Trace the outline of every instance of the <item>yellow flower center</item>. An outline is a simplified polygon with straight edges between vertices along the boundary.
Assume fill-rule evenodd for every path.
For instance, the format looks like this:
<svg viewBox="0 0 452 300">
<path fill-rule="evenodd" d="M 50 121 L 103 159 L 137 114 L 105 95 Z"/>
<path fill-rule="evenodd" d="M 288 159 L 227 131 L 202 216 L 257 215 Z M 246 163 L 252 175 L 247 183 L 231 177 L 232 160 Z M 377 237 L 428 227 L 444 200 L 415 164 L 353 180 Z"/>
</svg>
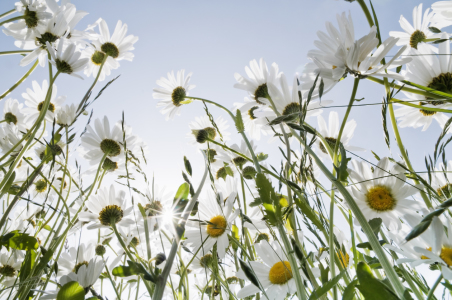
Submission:
<svg viewBox="0 0 452 300">
<path fill-rule="evenodd" d="M 421 259 L 425 260 L 426 259 L 430 259 L 426 256 L 422 255 L 421 258 Z M 432 247 L 427 247 L 429 248 L 425 248 L 427 249 L 425 250 L 432 251 Z"/>
<path fill-rule="evenodd" d="M 343 267 L 347 267 L 349 264 L 350 257 L 349 257 L 348 253 L 345 253 L 345 256 L 344 253 L 341 251 L 340 250 L 337 254 L 336 253 L 337 257 L 341 263 Z"/>
<path fill-rule="evenodd" d="M 269 272 L 269 280 L 274 284 L 283 284 L 290 280 L 293 276 L 290 264 L 288 261 L 280 261 L 275 264 L 272 267 Z"/>
<path fill-rule="evenodd" d="M 452 266 L 452 248 L 445 246 L 443 246 L 441 250 L 440 257 L 449 267 Z"/>
<path fill-rule="evenodd" d="M 375 186 L 370 189 L 366 195 L 367 203 L 371 209 L 381 212 L 393 210 L 396 205 L 396 199 L 392 195 L 390 189 L 384 186 Z"/>
<path fill-rule="evenodd" d="M 219 215 L 212 218 L 207 226 L 207 234 L 212 237 L 218 237 L 222 235 L 225 231 L 227 226 L 227 222 L 225 218 L 223 216 Z"/>
</svg>

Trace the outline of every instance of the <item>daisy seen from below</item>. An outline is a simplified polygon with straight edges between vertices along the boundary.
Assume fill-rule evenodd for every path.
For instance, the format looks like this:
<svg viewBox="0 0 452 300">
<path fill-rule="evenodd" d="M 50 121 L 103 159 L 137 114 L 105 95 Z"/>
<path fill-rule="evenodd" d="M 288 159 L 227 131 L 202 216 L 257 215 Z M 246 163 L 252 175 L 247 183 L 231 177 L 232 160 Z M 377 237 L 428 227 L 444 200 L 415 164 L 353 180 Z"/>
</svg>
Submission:
<svg viewBox="0 0 452 300">
<path fill-rule="evenodd" d="M 445 166 L 442 162 L 437 168 L 436 166 L 433 173 L 432 171 L 432 187 L 436 190 L 438 194 L 442 199 L 446 200 L 452 197 L 452 160 L 449 160 Z"/>
<path fill-rule="evenodd" d="M 388 157 L 384 157 L 378 162 L 373 171 L 368 163 L 354 160 L 350 161 L 353 169 L 348 169 L 350 176 L 350 185 L 348 189 L 365 217 L 369 220 L 376 218 L 381 218 L 384 224 L 391 230 L 396 230 L 401 228 L 400 218 L 416 209 L 420 209 L 423 207 L 416 201 L 406 199 L 421 191 L 416 186 L 407 184 L 407 179 L 404 173 L 404 169 L 395 164 L 390 168 L 390 162 Z"/>
<path fill-rule="evenodd" d="M 61 126 L 68 127 L 72 125 L 76 119 L 77 115 L 77 108 L 75 104 L 70 104 L 72 105 L 66 105 L 60 108 L 56 115 L 56 119 L 57 124 Z"/>
<path fill-rule="evenodd" d="M 269 300 L 280 300 L 285 299 L 288 294 L 291 295 L 296 292 L 296 286 L 292 271 L 292 267 L 289 262 L 287 257 L 277 242 L 270 244 L 266 241 L 262 241 L 254 245 L 257 255 L 262 259 L 263 263 L 255 261 L 250 261 L 249 264 L 257 277 L 260 284 L 265 291 Z M 244 298 L 260 292 L 258 287 L 251 283 L 242 288 L 237 294 L 237 298 Z M 237 277 L 246 280 L 248 279 L 241 269 L 237 273 Z"/>
<path fill-rule="evenodd" d="M 82 58 L 88 58 L 88 62 L 84 70 L 84 74 L 88 77 L 92 76 L 96 77 L 104 60 L 105 56 L 104 52 L 98 51 L 93 45 L 88 45 L 82 52 Z M 112 70 L 119 68 L 120 65 L 119 62 L 110 56 L 108 56 L 103 64 L 101 72 L 98 80 L 101 81 L 105 80 L 106 77 L 110 75 Z"/>
<path fill-rule="evenodd" d="M 95 254 L 94 243 L 86 243 L 88 244 L 81 243 L 78 248 L 74 247 L 69 248 L 67 252 L 62 252 L 58 260 L 58 265 L 59 269 L 58 276 L 66 275 L 72 272 L 77 273 L 82 265 L 88 266 L 90 260 L 94 258 Z"/>
<path fill-rule="evenodd" d="M 56 52 L 47 41 L 47 47 L 50 54 L 53 60 L 50 62 L 56 67 L 59 72 L 71 75 L 78 78 L 83 79 L 80 75 L 74 74 L 84 69 L 88 61 L 88 58 L 80 58 L 82 52 L 76 51 L 76 45 L 71 43 L 63 52 L 63 46 L 65 43 L 65 39 L 61 38 L 58 43 Z"/>
<path fill-rule="evenodd" d="M 52 18 L 52 13 L 47 11 L 47 7 L 43 1 L 37 0 L 20 0 L 20 2 L 16 2 L 15 7 L 16 7 L 16 11 L 23 15 L 25 19 L 21 19 L 14 23 L 8 23 L 4 25 L 5 29 L 3 31 L 6 35 L 14 37 L 18 41 L 30 39 L 46 28 L 48 20 Z"/>
<path fill-rule="evenodd" d="M 26 122 L 34 123 L 38 118 L 41 111 L 44 105 L 44 101 L 49 88 L 49 84 L 47 80 L 43 80 L 41 87 L 36 80 L 32 82 L 32 89 L 28 88 L 26 89 L 26 93 L 22 93 L 22 97 L 26 100 L 25 101 L 26 108 L 24 108 L 24 112 L 26 115 Z M 66 99 L 66 96 L 61 96 L 57 97 L 57 86 L 53 84 L 50 100 L 49 106 L 45 116 L 45 120 L 52 123 L 54 119 L 59 110 Z"/>
<path fill-rule="evenodd" d="M 338 29 L 331 22 L 326 22 L 327 32 L 319 31 L 317 33 L 319 40 L 314 41 L 314 45 L 318 48 L 308 52 L 308 57 L 312 62 L 306 64 L 300 78 L 302 91 L 309 91 L 313 85 L 318 74 L 318 69 L 320 68 L 327 72 L 330 70 L 331 74 L 337 66 L 331 65 L 323 58 L 330 56 L 334 56 L 340 47 L 344 46 L 347 50 L 352 46 L 355 41 L 354 27 L 352 18 L 350 13 L 347 17 L 344 11 L 342 14 L 337 14 L 336 17 L 338 25 Z M 332 75 L 328 76 L 324 76 L 324 93 L 326 93 L 332 89 L 338 81 L 332 79 Z M 313 93 L 313 98 L 318 97 L 319 90 L 317 86 Z"/>
<path fill-rule="evenodd" d="M 185 244 L 189 245 L 196 251 L 201 247 L 203 248 L 199 251 L 203 254 L 211 250 L 216 243 L 217 245 L 217 251 L 220 259 L 225 258 L 226 250 L 229 246 L 229 242 L 228 235 L 231 231 L 232 223 L 239 214 L 239 210 L 237 208 L 233 213 L 233 204 L 236 197 L 237 193 L 232 193 L 229 195 L 222 195 L 226 198 L 219 198 L 220 204 L 217 203 L 217 197 L 210 192 L 208 197 L 199 201 L 198 212 L 195 217 L 198 221 L 188 221 L 187 224 L 192 229 L 187 229 L 185 233 L 186 240 Z"/>
<path fill-rule="evenodd" d="M 3 110 L 4 115 L 4 119 L 7 124 L 12 124 L 18 127 L 19 132 L 26 132 L 27 130 L 27 124 L 25 121 L 26 117 L 24 113 L 23 112 L 23 104 L 18 102 L 18 100 L 10 98 L 5 101 L 5 102 Z"/>
<path fill-rule="evenodd" d="M 114 185 L 109 186 L 111 187 L 104 187 L 98 190 L 96 195 L 91 195 L 86 202 L 86 206 L 88 210 L 80 213 L 80 221 L 91 222 L 93 223 L 87 227 L 88 229 L 107 228 L 118 225 L 127 226 L 135 223 L 133 220 L 127 218 L 134 208 L 128 205 L 127 201 L 125 198 L 125 192 L 123 191 L 116 193 Z"/>
<path fill-rule="evenodd" d="M 167 78 L 163 77 L 156 81 L 156 82 L 159 87 L 153 89 L 153 99 L 160 100 L 157 104 L 157 107 L 161 107 L 160 112 L 166 115 L 166 120 L 173 119 L 175 115 L 180 115 L 180 107 L 184 104 L 191 102 L 187 97 L 189 91 L 196 86 L 189 84 L 192 74 L 191 72 L 185 76 L 185 70 L 179 70 L 176 76 L 173 71 L 167 73 Z"/>
<path fill-rule="evenodd" d="M 412 48 L 417 49 L 418 43 L 423 43 L 427 39 L 434 39 L 439 38 L 442 34 L 433 33 L 429 28 L 434 17 L 434 12 L 431 12 L 429 7 L 426 9 L 424 14 L 422 14 L 423 8 L 422 2 L 419 6 L 414 7 L 413 12 L 413 26 L 403 16 L 400 16 L 399 24 L 405 32 L 394 31 L 390 31 L 389 34 L 391 36 L 399 39 L 396 45 L 401 46 L 406 45 L 407 47 L 405 53 L 406 55 Z M 432 48 L 433 52 L 437 49 L 434 46 L 426 43 L 427 46 Z"/>
<path fill-rule="evenodd" d="M 226 120 L 221 116 L 215 118 L 215 123 L 218 128 L 218 130 L 214 127 L 208 116 L 204 116 L 200 117 L 196 117 L 195 120 L 189 123 L 190 132 L 186 135 L 189 139 L 191 144 L 196 145 L 201 145 L 205 143 L 201 143 L 205 137 L 205 133 L 207 133 L 207 137 L 212 140 L 219 142 L 222 140 L 225 141 L 229 140 L 230 133 L 226 130 L 230 127 L 229 126 Z"/>
<path fill-rule="evenodd" d="M 317 116 L 318 125 L 318 129 L 319 134 L 323 136 L 332 150 L 334 149 L 336 144 L 340 128 L 340 124 L 339 120 L 338 113 L 332 110 L 329 115 L 328 126 L 324 118 L 320 115 Z M 349 120 L 346 124 L 343 131 L 340 142 L 346 150 L 353 151 L 365 151 L 363 148 L 351 146 L 348 145 L 353 136 L 355 130 L 357 126 L 357 122 L 353 120 Z M 327 149 L 320 139 L 318 139 L 317 143 L 316 143 L 321 155 L 326 158 L 330 158 Z"/>
<path fill-rule="evenodd" d="M 450 42 L 444 42 L 439 44 L 438 51 L 438 55 L 429 48 L 423 44 L 418 45 L 418 49 L 411 52 L 418 55 L 413 57 L 413 62 L 407 64 L 404 73 L 404 78 L 408 81 L 443 92 L 452 94 L 452 63 L 450 47 Z M 408 127 L 419 128 L 421 126 L 423 131 L 427 130 L 434 119 L 443 129 L 449 117 L 445 113 L 416 108 L 398 104 L 396 105 L 401 107 L 393 112 L 399 121 L 398 125 L 403 128 Z M 436 99 L 412 93 L 404 92 L 408 99 L 416 104 L 427 107 L 434 108 L 447 108 L 452 106 L 450 102 L 445 101 L 442 99 Z M 444 33 L 441 38 L 448 38 Z M 452 126 L 448 132 L 452 133 Z"/>
<path fill-rule="evenodd" d="M 277 64 L 273 63 L 269 69 L 266 63 L 261 57 L 259 63 L 255 60 L 250 61 L 250 67 L 246 66 L 245 71 L 248 77 L 248 79 L 237 73 L 233 74 L 237 82 L 233 87 L 244 90 L 249 93 L 249 97 L 255 101 L 259 104 L 263 104 L 266 103 L 262 100 L 269 98 L 268 85 L 269 83 L 276 84 L 277 81 L 280 75 L 279 68 Z"/>
<path fill-rule="evenodd" d="M 238 110 L 242 113 L 242 118 L 246 132 L 249 133 L 250 137 L 256 140 L 260 140 L 261 134 L 266 135 L 270 133 L 269 129 L 261 124 L 257 122 L 256 112 L 259 112 L 263 106 L 258 103 L 254 100 L 247 97 L 244 98 L 244 103 L 234 103 L 234 111 Z"/>
<path fill-rule="evenodd" d="M 444 1 L 438 1 L 432 4 L 432 11 L 436 14 L 435 18 L 434 23 L 433 25 L 439 27 L 444 27 L 452 25 L 452 1 L 448 0 Z"/>
<path fill-rule="evenodd" d="M 14 285 L 15 283 L 18 284 L 19 282 L 18 274 L 24 259 L 24 255 L 21 251 L 17 251 L 13 249 L 10 251 L 6 251 L 6 249 L 2 249 L 0 253 L 0 275 L 2 278 L 1 284 L 6 287 Z"/>
</svg>

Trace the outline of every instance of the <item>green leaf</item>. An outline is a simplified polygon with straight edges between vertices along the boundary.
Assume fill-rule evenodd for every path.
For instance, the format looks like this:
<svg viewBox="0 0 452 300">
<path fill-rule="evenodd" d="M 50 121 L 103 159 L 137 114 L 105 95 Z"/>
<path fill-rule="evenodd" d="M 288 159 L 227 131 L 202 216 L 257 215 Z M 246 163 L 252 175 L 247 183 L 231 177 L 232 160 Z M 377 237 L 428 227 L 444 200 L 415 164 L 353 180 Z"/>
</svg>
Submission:
<svg viewBox="0 0 452 300">
<path fill-rule="evenodd" d="M 31 250 L 26 252 L 26 255 L 21 267 L 19 274 L 20 281 L 23 282 L 27 279 L 36 261 L 37 254 L 35 250 Z"/>
<path fill-rule="evenodd" d="M 434 33 L 441 33 L 441 30 L 435 27 L 428 27 L 429 30 Z"/>
<path fill-rule="evenodd" d="M 258 161 L 263 161 L 267 159 L 268 158 L 268 154 L 265 154 L 261 152 L 262 153 L 258 153 L 256 157 L 257 157 Z"/>
<path fill-rule="evenodd" d="M 309 300 L 315 300 L 319 298 L 329 291 L 329 290 L 335 286 L 342 277 L 345 271 L 344 269 L 341 273 L 329 281 L 325 283 L 320 287 L 314 290 L 311 295 L 310 294 Z"/>
<path fill-rule="evenodd" d="M 185 155 L 184 157 L 184 165 L 187 172 L 191 177 L 192 175 L 192 169 L 191 165 L 189 161 L 186 157 Z"/>
<path fill-rule="evenodd" d="M 138 271 L 136 268 L 128 266 L 116 266 L 112 271 L 112 275 L 119 277 L 126 277 L 134 275 L 139 275 Z"/>
<path fill-rule="evenodd" d="M 0 193 L 0 197 L 1 197 L 7 193 L 10 189 L 16 177 L 16 172 L 14 171 L 9 178 L 5 184 L 3 188 Z"/>
<path fill-rule="evenodd" d="M 264 174 L 258 173 L 255 180 L 259 195 L 265 210 L 264 211 L 265 217 L 268 222 L 272 225 L 276 225 L 281 219 L 277 217 L 280 216 L 279 199 L 276 195 L 271 183 Z"/>
<path fill-rule="evenodd" d="M 59 291 L 57 295 L 57 300 L 84 300 L 85 298 L 85 293 L 84 289 L 78 282 L 74 281 L 65 284 Z"/>
<path fill-rule="evenodd" d="M 373 250 L 373 249 L 369 242 L 363 242 L 365 243 L 360 243 L 355 246 L 359 248 L 364 248 L 369 250 Z M 379 240 L 380 245 L 383 245 L 387 243 L 387 242 L 383 240 Z"/>
<path fill-rule="evenodd" d="M 310 127 L 293 123 L 286 123 L 287 125 L 293 129 L 303 131 L 305 131 L 313 135 L 317 134 L 316 133 L 315 131 L 310 128 Z"/>
<path fill-rule="evenodd" d="M 353 300 L 355 293 L 355 288 L 358 283 L 358 280 L 356 279 L 349 283 L 345 289 L 344 289 L 343 293 L 342 300 Z"/>
<path fill-rule="evenodd" d="M 189 191 L 189 184 L 185 182 L 178 188 L 178 190 L 174 198 L 174 200 L 188 199 Z"/>
<path fill-rule="evenodd" d="M 419 236 L 428 229 L 432 221 L 422 221 L 411 230 L 409 234 L 405 237 L 405 239 L 407 242 Z"/>
<path fill-rule="evenodd" d="M 324 82 L 322 77 L 319 85 L 319 99 L 321 100 L 324 90 Z"/>
<path fill-rule="evenodd" d="M 363 295 L 366 300 L 399 300 L 396 294 L 393 293 L 389 287 L 379 280 L 373 276 L 372 272 L 370 268 L 367 264 L 363 262 L 359 262 L 357 268 L 357 276 L 360 284 L 356 286 Z"/>
<path fill-rule="evenodd" d="M 241 259 L 239 259 L 240 265 L 247 278 L 257 287 L 261 290 L 262 290 L 259 284 L 259 282 L 256 275 L 251 267 L 245 262 Z"/>
<path fill-rule="evenodd" d="M 440 39 L 433 41 L 432 44 L 439 44 L 447 41 L 450 39 Z"/>
<path fill-rule="evenodd" d="M 322 284 L 326 284 L 324 283 L 328 282 L 329 276 L 329 267 L 324 267 L 320 262 L 319 267 L 321 275 L 321 280 Z"/>
<path fill-rule="evenodd" d="M 240 110 L 238 109 L 237 108 L 235 119 L 235 125 L 238 132 L 240 133 L 244 132 L 244 125 L 242 117 L 242 114 Z"/>
<path fill-rule="evenodd" d="M 349 160 L 350 162 L 350 158 L 347 158 L 345 149 L 342 143 L 339 143 L 340 155 L 340 163 L 339 167 L 335 166 L 333 167 L 336 169 L 337 175 L 337 179 L 342 182 L 346 182 L 349 174 L 348 175 L 347 166 Z"/>
<path fill-rule="evenodd" d="M 375 152 L 371 151 L 375 158 L 379 161 L 380 161 L 380 158 Z"/>
<path fill-rule="evenodd" d="M 29 235 L 25 233 L 19 233 L 18 231 L 14 231 L 10 233 L 9 233 L 1 238 L 0 240 L 0 244 L 8 248 L 12 248 L 18 250 L 26 250 L 24 251 L 33 250 L 37 250 L 39 246 L 39 244 L 36 238 Z"/>
<path fill-rule="evenodd" d="M 368 222 L 374 233 L 378 238 L 378 234 L 381 228 L 382 223 L 382 219 L 380 218 L 374 218 Z"/>
</svg>

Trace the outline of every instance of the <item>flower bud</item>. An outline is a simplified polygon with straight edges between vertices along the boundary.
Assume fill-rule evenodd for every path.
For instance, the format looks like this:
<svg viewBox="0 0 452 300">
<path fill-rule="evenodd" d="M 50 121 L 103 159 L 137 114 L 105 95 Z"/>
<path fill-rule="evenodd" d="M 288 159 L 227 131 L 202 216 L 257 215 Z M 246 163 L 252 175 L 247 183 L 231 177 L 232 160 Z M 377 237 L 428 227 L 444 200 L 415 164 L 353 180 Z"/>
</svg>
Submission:
<svg viewBox="0 0 452 300">
<path fill-rule="evenodd" d="M 209 137 L 209 132 L 203 129 L 202 129 L 200 130 L 192 130 L 192 132 L 195 137 L 197 142 L 203 144 L 201 143 L 205 143 Z"/>
<path fill-rule="evenodd" d="M 99 245 L 96 246 L 95 251 L 96 255 L 101 256 L 102 256 L 106 253 L 106 249 L 104 245 L 99 244 Z"/>
<path fill-rule="evenodd" d="M 254 179 L 255 174 L 257 173 L 253 166 L 248 166 L 243 169 L 243 176 L 244 178 L 249 180 Z"/>
<path fill-rule="evenodd" d="M 155 263 L 156 266 L 160 265 L 162 263 L 166 260 L 166 255 L 164 253 L 160 253 L 158 254 L 154 257 Z"/>
</svg>

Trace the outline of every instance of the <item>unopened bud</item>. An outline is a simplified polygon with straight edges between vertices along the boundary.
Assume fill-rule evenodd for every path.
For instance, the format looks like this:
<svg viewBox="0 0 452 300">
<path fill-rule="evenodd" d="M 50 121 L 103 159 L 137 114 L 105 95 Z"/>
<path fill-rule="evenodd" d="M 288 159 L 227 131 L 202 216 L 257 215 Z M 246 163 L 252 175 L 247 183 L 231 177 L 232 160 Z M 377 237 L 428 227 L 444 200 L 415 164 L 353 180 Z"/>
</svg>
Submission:
<svg viewBox="0 0 452 300">
<path fill-rule="evenodd" d="M 102 256 L 106 253 L 106 249 L 104 245 L 99 244 L 99 245 L 96 246 L 95 251 L 96 255 L 101 256 Z"/>
<path fill-rule="evenodd" d="M 248 166 L 243 169 L 243 176 L 244 178 L 249 180 L 254 179 L 255 174 L 257 173 L 253 166 Z"/>
</svg>

